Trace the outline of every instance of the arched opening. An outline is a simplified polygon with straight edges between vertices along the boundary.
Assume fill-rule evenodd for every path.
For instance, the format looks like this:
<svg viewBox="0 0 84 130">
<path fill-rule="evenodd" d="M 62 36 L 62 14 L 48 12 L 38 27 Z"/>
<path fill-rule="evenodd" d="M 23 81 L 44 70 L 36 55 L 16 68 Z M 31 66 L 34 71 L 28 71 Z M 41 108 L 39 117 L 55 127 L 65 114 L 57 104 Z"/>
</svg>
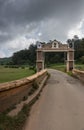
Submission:
<svg viewBox="0 0 84 130">
<path fill-rule="evenodd" d="M 66 71 L 66 65 L 67 57 L 67 53 L 65 52 L 45 52 L 45 56 L 44 67 L 47 68 L 51 68 L 60 70 L 65 71 Z"/>
</svg>

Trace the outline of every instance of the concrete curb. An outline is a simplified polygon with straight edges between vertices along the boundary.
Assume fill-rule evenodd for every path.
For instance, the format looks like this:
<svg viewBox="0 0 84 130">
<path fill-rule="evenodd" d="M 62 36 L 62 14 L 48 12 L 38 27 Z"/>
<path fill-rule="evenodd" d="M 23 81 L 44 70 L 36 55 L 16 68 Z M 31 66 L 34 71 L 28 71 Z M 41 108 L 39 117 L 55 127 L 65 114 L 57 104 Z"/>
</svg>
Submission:
<svg viewBox="0 0 84 130">
<path fill-rule="evenodd" d="M 84 71 L 76 70 L 78 69 L 73 69 L 72 73 L 73 73 L 74 76 L 78 78 L 78 79 L 84 83 Z"/>
</svg>

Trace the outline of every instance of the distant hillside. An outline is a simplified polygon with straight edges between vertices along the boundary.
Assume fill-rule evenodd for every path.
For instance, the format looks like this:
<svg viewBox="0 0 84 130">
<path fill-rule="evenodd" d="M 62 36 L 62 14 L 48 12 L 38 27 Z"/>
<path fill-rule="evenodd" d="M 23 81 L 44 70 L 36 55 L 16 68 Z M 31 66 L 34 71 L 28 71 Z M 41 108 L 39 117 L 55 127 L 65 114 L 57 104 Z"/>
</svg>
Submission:
<svg viewBox="0 0 84 130">
<path fill-rule="evenodd" d="M 12 57 L 8 57 L 10 58 L 0 58 L 0 65 L 6 65 L 11 63 L 12 61 Z"/>
</svg>

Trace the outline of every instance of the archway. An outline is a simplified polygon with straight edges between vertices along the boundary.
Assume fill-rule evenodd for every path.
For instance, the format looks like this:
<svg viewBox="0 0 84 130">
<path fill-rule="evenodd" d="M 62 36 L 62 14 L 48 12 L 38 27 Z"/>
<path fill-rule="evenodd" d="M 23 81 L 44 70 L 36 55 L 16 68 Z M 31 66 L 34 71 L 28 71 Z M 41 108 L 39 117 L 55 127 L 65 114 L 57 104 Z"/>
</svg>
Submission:
<svg viewBox="0 0 84 130">
<path fill-rule="evenodd" d="M 51 68 L 60 70 L 65 71 L 66 71 L 66 65 L 67 53 L 65 52 L 45 52 L 44 55 L 44 68 Z"/>
<path fill-rule="evenodd" d="M 39 71 L 44 69 L 44 60 L 45 58 L 44 53 L 47 52 L 66 52 L 67 54 L 66 68 L 67 72 L 71 71 L 74 67 L 74 49 L 69 47 L 67 44 L 63 44 L 55 40 L 53 41 L 48 44 L 38 43 L 37 46 L 37 57 L 36 64 L 37 72 L 39 72 Z"/>
</svg>

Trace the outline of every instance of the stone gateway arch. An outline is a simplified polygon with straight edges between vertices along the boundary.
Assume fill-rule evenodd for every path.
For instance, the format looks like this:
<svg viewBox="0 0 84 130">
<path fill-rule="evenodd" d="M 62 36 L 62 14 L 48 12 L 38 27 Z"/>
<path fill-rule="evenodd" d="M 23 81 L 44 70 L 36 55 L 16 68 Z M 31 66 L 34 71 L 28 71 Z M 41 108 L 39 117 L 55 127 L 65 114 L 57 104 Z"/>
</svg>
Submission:
<svg viewBox="0 0 84 130">
<path fill-rule="evenodd" d="M 37 55 L 36 66 L 37 72 L 38 72 L 44 69 L 45 56 L 44 53 L 47 52 L 66 52 L 67 53 L 66 68 L 67 72 L 71 71 L 74 67 L 74 49 L 69 47 L 68 44 L 63 44 L 55 40 L 53 42 L 52 40 L 49 44 L 39 43 L 38 41 L 37 46 Z"/>
</svg>

